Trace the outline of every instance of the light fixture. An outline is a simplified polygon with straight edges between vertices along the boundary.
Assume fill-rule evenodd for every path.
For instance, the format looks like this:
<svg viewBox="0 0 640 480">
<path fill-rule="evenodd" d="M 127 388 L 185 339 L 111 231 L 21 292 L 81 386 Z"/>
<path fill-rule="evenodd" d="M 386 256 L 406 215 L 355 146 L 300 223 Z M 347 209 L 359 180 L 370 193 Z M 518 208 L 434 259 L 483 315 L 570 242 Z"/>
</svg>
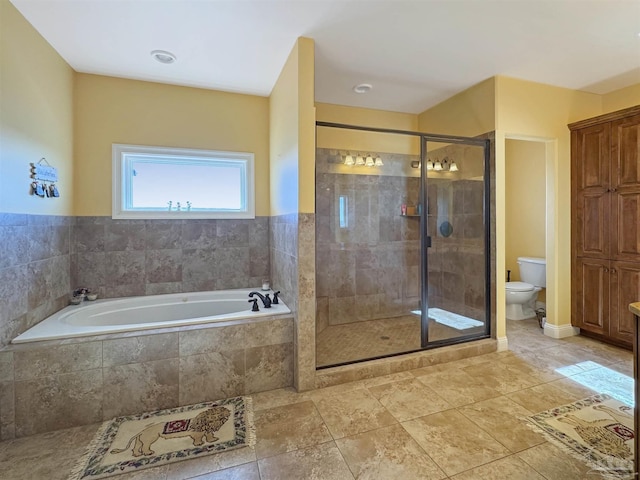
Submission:
<svg viewBox="0 0 640 480">
<path fill-rule="evenodd" d="M 164 64 L 173 64 L 176 60 L 176 56 L 172 53 L 167 51 L 161 50 L 154 50 L 150 52 L 150 53 L 153 58 L 157 61 Z"/>
<path fill-rule="evenodd" d="M 449 170 L 451 172 L 455 172 L 459 171 L 459 169 L 455 161 L 452 161 L 450 165 Z"/>
<path fill-rule="evenodd" d="M 442 163 L 437 159 L 434 164 L 433 169 L 435 171 L 442 171 L 443 169 Z"/>
<path fill-rule="evenodd" d="M 353 91 L 358 94 L 363 94 L 367 93 L 371 91 L 373 87 L 371 84 L 366 83 L 363 83 L 356 85 L 353 87 Z"/>
<path fill-rule="evenodd" d="M 426 168 L 429 172 L 430 171 L 434 169 L 434 165 L 432 161 L 430 160 L 428 160 L 426 164 Z"/>
<path fill-rule="evenodd" d="M 353 156 L 351 154 L 347 154 L 345 158 L 344 164 L 348 166 L 353 166 L 355 163 Z"/>
<path fill-rule="evenodd" d="M 356 158 L 356 160 L 355 165 L 360 166 L 366 165 L 365 164 L 365 162 L 362 156 L 363 155 L 358 154 Z"/>
<path fill-rule="evenodd" d="M 375 166 L 378 167 L 384 166 L 384 164 L 380 156 L 377 156 L 375 160 Z"/>
<path fill-rule="evenodd" d="M 365 165 L 368 167 L 373 167 L 375 164 L 373 157 L 370 155 L 369 154 L 366 158 L 366 160 Z"/>
<path fill-rule="evenodd" d="M 422 166 L 421 165 L 420 161 L 411 161 L 411 167 L 413 168 L 418 169 Z"/>
</svg>

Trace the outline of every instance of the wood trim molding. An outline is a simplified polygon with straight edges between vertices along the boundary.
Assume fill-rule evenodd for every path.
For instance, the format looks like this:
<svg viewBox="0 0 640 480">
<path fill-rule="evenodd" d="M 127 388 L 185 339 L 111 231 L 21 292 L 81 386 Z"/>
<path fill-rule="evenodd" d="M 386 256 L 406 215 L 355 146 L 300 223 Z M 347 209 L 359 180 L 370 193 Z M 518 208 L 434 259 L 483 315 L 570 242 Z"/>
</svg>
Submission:
<svg viewBox="0 0 640 480">
<path fill-rule="evenodd" d="M 568 128 L 571 130 L 575 130 L 605 122 L 616 120 L 629 116 L 640 114 L 640 105 L 631 107 L 621 110 L 605 114 L 591 118 L 568 124 Z"/>
</svg>

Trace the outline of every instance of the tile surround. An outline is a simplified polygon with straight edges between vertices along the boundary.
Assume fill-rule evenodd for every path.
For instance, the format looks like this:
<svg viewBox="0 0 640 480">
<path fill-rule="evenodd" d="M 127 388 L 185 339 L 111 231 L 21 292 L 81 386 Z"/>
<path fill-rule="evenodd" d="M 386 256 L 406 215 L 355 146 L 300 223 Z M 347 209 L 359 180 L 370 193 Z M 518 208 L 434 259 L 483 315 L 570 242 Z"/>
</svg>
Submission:
<svg viewBox="0 0 640 480">
<path fill-rule="evenodd" d="M 117 416 L 292 386 L 293 382 L 293 320 L 291 316 L 271 317 L 244 324 L 201 327 L 188 330 L 100 340 L 96 337 L 91 341 L 65 344 L 60 342 L 14 346 L 10 350 L 0 351 L 0 440 L 23 436 L 97 422 Z"/>
</svg>

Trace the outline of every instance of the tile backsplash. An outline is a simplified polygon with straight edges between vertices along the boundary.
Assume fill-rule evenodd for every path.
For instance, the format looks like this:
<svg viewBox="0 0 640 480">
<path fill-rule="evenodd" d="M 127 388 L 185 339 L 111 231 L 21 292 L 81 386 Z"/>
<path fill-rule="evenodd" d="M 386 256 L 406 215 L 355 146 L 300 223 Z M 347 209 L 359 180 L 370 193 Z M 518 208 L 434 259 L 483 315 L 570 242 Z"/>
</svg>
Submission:
<svg viewBox="0 0 640 480">
<path fill-rule="evenodd" d="M 240 288 L 258 286 L 270 276 L 269 217 L 258 217 L 252 220 L 114 220 L 106 216 L 92 217 L 54 216 L 0 213 L 0 328 L 0 347 L 9 343 L 11 339 L 67 305 L 70 292 L 80 286 L 89 288 L 104 298 Z"/>
</svg>

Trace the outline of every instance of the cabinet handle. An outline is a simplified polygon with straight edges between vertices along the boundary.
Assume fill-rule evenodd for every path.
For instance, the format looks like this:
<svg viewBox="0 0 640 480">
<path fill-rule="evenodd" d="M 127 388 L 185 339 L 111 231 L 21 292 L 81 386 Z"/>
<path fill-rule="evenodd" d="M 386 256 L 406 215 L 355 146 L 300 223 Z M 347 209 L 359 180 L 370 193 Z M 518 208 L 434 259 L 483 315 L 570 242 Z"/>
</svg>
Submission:
<svg viewBox="0 0 640 480">
<path fill-rule="evenodd" d="M 617 189 L 615 187 L 610 190 L 612 193 L 615 193 Z"/>
<path fill-rule="evenodd" d="M 615 268 L 613 268 L 609 271 L 613 274 L 616 274 L 617 273 Z"/>
<path fill-rule="evenodd" d="M 606 273 L 610 271 L 609 270 L 606 266 L 604 269 L 605 274 Z"/>
<path fill-rule="evenodd" d="M 608 193 L 612 192 L 611 191 L 611 188 L 607 188 L 606 191 Z"/>
</svg>

